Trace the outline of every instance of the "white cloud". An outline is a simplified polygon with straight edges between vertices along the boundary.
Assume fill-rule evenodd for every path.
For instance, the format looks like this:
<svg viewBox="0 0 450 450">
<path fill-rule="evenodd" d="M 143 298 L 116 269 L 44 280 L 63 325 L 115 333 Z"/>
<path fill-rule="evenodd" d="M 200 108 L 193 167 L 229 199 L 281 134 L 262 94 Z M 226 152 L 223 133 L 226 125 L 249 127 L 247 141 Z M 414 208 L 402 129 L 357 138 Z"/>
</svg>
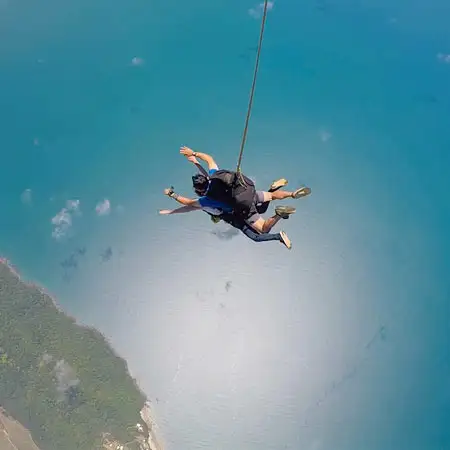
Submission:
<svg viewBox="0 0 450 450">
<path fill-rule="evenodd" d="M 42 356 L 41 361 L 43 364 L 47 364 L 51 362 L 53 359 L 53 357 L 49 354 L 45 352 L 44 353 Z"/>
<path fill-rule="evenodd" d="M 98 203 L 95 209 L 97 214 L 97 215 L 102 216 L 108 215 L 110 213 L 111 207 L 110 202 L 108 199 L 104 199 L 103 201 Z"/>
<path fill-rule="evenodd" d="M 55 365 L 54 370 L 56 377 L 57 386 L 56 387 L 59 394 L 59 400 L 63 400 L 65 398 L 65 394 L 69 388 L 77 386 L 79 384 L 79 380 L 76 376 L 74 369 L 66 362 L 63 360 L 58 360 Z"/>
<path fill-rule="evenodd" d="M 49 364 L 53 361 L 53 357 L 49 354 L 46 352 L 44 352 L 39 362 L 39 366 L 42 367 Z"/>
<path fill-rule="evenodd" d="M 71 216 L 81 214 L 80 209 L 80 200 L 68 200 L 66 203 L 66 207 L 61 209 L 51 220 L 53 227 L 52 235 L 55 239 L 59 240 L 65 236 L 72 225 L 73 221 Z"/>
<path fill-rule="evenodd" d="M 261 2 L 260 4 L 253 8 L 249 9 L 248 13 L 251 17 L 256 18 L 261 18 L 264 10 L 264 2 Z M 267 11 L 271 11 L 273 9 L 274 3 L 273 1 L 268 1 L 267 7 Z"/>
<path fill-rule="evenodd" d="M 319 134 L 322 142 L 327 142 L 332 136 L 332 134 L 325 130 L 321 130 Z"/>
<path fill-rule="evenodd" d="M 131 61 L 131 64 L 134 66 L 140 66 L 144 64 L 144 60 L 141 58 L 137 57 L 133 57 Z"/>
<path fill-rule="evenodd" d="M 21 195 L 21 199 L 22 203 L 26 204 L 30 204 L 32 201 L 32 193 L 31 189 L 26 189 Z"/>
<path fill-rule="evenodd" d="M 64 237 L 67 232 L 72 225 L 72 218 L 69 211 L 64 207 L 60 212 L 53 217 L 51 221 L 53 225 L 53 229 L 52 234 L 53 237 L 58 240 Z"/>
<path fill-rule="evenodd" d="M 78 200 L 67 200 L 66 205 L 66 206 L 69 211 L 78 212 L 79 212 L 80 200 L 76 199 Z"/>
<path fill-rule="evenodd" d="M 439 61 L 450 64 L 450 54 L 448 54 L 438 53 L 437 57 Z"/>
</svg>

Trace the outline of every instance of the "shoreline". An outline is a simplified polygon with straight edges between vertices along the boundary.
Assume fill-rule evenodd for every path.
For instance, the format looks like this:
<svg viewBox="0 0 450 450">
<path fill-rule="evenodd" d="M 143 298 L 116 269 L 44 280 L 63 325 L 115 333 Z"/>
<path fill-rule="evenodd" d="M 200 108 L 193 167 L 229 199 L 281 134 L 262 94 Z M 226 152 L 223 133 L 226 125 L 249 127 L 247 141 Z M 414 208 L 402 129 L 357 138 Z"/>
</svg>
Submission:
<svg viewBox="0 0 450 450">
<path fill-rule="evenodd" d="M 109 338 L 93 326 L 84 324 L 78 321 L 76 317 L 69 314 L 58 304 L 56 295 L 52 294 L 43 286 L 35 282 L 26 280 L 20 273 L 19 269 L 7 258 L 0 256 L 0 265 L 4 265 L 21 283 L 30 288 L 35 289 L 50 300 L 53 307 L 59 312 L 72 320 L 74 324 L 84 329 L 98 334 L 103 338 L 105 342 L 112 350 L 115 356 L 125 360 L 125 358 L 118 354 Z M 148 399 L 147 394 L 136 384 L 136 388 Z M 131 372 L 128 368 L 128 363 L 127 366 L 127 370 L 131 377 L 135 380 Z"/>
<path fill-rule="evenodd" d="M 156 424 L 150 406 L 150 402 L 147 395 L 140 386 L 129 369 L 127 360 L 118 353 L 108 338 L 94 326 L 85 325 L 77 321 L 76 317 L 72 316 L 64 311 L 62 307 L 58 304 L 56 296 L 51 294 L 46 288 L 36 282 L 28 281 L 22 276 L 18 267 L 13 264 L 10 259 L 0 256 L 0 266 L 4 266 L 21 283 L 27 287 L 36 290 L 50 301 L 51 305 L 60 313 L 73 321 L 74 325 L 97 334 L 104 340 L 105 344 L 109 346 L 114 356 L 121 359 L 125 362 L 127 371 L 135 387 L 142 395 L 145 399 L 144 404 L 139 412 L 139 414 L 146 425 L 148 429 L 147 443 L 149 446 L 150 450 L 163 450 L 164 446 L 160 442 L 155 433 L 154 429 Z"/>
<path fill-rule="evenodd" d="M 51 300 L 53 305 L 58 311 L 63 313 L 67 316 L 75 320 L 76 324 L 76 318 L 67 314 L 57 302 L 56 300 L 56 296 L 52 294 L 45 288 L 41 285 L 39 285 L 35 282 L 25 280 L 21 274 L 17 266 L 16 266 L 8 259 L 4 257 L 0 256 L 0 264 L 6 266 L 14 276 L 18 278 L 18 280 L 27 286 L 35 289 L 47 297 Z"/>
<path fill-rule="evenodd" d="M 146 424 L 148 432 L 147 442 L 149 446 L 150 450 L 164 450 L 164 446 L 162 445 L 161 440 L 155 430 L 155 426 L 157 429 L 157 424 L 153 417 L 151 406 L 149 401 L 146 401 L 145 405 L 140 412 L 140 415 L 144 423 Z"/>
</svg>

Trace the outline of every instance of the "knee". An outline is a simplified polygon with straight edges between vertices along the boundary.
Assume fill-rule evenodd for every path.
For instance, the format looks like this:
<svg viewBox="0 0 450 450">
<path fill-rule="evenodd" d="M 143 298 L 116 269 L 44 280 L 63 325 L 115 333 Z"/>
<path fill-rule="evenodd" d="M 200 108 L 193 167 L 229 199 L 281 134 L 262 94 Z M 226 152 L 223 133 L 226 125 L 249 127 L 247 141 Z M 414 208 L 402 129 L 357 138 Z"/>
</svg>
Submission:
<svg viewBox="0 0 450 450">
<path fill-rule="evenodd" d="M 267 223 L 267 220 L 262 227 L 261 229 L 261 233 L 267 233 L 269 232 L 271 228 L 269 223 Z"/>
<path fill-rule="evenodd" d="M 264 231 L 266 227 L 265 221 L 262 219 L 260 219 L 251 224 L 251 227 L 258 233 L 263 233 L 266 231 Z"/>
</svg>

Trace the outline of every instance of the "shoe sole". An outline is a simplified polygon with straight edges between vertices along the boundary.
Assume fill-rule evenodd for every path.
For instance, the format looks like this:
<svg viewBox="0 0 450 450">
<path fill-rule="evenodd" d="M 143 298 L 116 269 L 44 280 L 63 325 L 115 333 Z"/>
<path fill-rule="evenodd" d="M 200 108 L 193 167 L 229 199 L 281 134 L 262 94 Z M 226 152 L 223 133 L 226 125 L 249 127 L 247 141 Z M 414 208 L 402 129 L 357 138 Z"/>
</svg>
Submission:
<svg viewBox="0 0 450 450">
<path fill-rule="evenodd" d="M 271 185 L 269 189 L 269 192 L 273 192 L 287 185 L 288 183 L 288 181 L 286 179 L 282 178 L 281 179 L 274 181 Z"/>
<path fill-rule="evenodd" d="M 292 214 L 296 212 L 296 210 L 294 207 L 286 206 L 279 206 L 275 208 L 275 213 L 278 215 L 288 215 Z"/>
<path fill-rule="evenodd" d="M 292 248 L 292 244 L 286 233 L 284 231 L 280 231 L 281 241 L 288 249 L 290 249 Z"/>
<path fill-rule="evenodd" d="M 311 193 L 311 189 L 308 187 L 304 187 L 299 189 L 298 188 L 295 192 L 294 190 L 293 198 L 296 199 L 307 196 L 308 195 Z"/>
</svg>

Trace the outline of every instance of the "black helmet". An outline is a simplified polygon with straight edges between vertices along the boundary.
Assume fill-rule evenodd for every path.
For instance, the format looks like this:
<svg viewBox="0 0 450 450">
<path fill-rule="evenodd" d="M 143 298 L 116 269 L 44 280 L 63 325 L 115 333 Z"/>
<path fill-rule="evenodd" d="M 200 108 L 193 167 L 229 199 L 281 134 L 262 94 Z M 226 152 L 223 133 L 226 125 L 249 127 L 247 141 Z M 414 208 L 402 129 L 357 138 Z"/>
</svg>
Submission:
<svg viewBox="0 0 450 450">
<path fill-rule="evenodd" d="M 193 187 L 195 192 L 200 195 L 204 195 L 206 192 L 208 188 L 209 181 L 207 177 L 205 175 L 201 174 L 197 174 L 193 176 L 192 177 Z"/>
</svg>

